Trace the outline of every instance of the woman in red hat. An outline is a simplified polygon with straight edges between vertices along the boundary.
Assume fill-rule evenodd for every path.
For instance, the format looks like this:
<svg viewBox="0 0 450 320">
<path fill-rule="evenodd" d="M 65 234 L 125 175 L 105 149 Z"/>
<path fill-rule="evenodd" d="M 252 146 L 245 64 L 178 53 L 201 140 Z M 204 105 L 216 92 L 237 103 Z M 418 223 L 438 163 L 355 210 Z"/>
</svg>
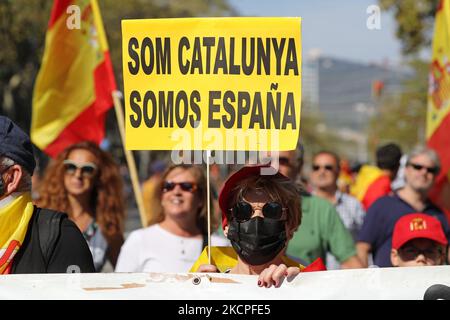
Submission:
<svg viewBox="0 0 450 320">
<path fill-rule="evenodd" d="M 300 188 L 288 178 L 266 165 L 246 166 L 230 176 L 224 185 L 219 197 L 219 203 L 222 213 L 222 222 L 224 233 L 230 241 L 237 256 L 236 263 L 224 272 L 238 274 L 259 275 L 258 285 L 268 287 L 273 286 L 279 287 L 285 278 L 293 278 L 300 272 L 307 269 L 285 256 L 287 244 L 300 224 L 301 218 Z M 204 264 L 198 268 L 197 272 L 219 272 L 220 266 Z M 315 270 L 325 270 L 322 266 Z"/>
</svg>

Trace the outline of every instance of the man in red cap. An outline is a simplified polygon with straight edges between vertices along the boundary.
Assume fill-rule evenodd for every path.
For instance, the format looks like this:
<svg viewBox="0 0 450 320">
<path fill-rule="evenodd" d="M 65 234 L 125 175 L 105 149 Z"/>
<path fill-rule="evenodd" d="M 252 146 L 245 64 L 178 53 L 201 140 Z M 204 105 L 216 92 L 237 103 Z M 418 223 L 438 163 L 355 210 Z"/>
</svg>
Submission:
<svg viewBox="0 0 450 320">
<path fill-rule="evenodd" d="M 429 215 L 421 213 L 413 213 L 404 216 L 397 221 L 394 228 L 392 241 L 391 258 L 392 265 L 402 267 L 443 265 L 445 261 L 446 250 L 448 243 L 441 224 L 439 220 Z"/>
</svg>

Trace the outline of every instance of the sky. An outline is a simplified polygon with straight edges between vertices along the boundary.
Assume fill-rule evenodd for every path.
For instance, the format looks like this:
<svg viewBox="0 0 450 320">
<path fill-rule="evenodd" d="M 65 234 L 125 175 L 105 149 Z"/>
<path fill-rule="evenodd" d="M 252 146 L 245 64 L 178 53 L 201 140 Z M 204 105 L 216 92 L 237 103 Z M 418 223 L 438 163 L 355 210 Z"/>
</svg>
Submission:
<svg viewBox="0 0 450 320">
<path fill-rule="evenodd" d="M 368 30 L 367 21 L 371 14 L 366 12 L 369 5 L 377 5 L 377 0 L 244 0 L 227 0 L 243 16 L 261 16 L 302 17 L 302 41 L 304 58 L 311 51 L 320 51 L 322 55 L 336 57 L 354 61 L 370 63 L 388 63 L 392 65 L 398 65 L 401 60 L 401 45 L 395 36 L 395 20 L 392 13 L 381 12 L 380 30 Z"/>
</svg>

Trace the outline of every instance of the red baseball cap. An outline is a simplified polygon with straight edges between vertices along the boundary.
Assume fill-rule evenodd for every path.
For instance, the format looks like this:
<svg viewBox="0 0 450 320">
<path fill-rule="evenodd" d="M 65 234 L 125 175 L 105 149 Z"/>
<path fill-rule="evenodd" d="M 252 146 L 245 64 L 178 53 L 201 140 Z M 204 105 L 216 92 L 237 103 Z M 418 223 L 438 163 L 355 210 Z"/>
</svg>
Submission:
<svg viewBox="0 0 450 320">
<path fill-rule="evenodd" d="M 440 221 L 434 217 L 423 213 L 413 213 L 404 216 L 397 221 L 394 228 L 392 240 L 392 248 L 398 249 L 410 240 L 418 238 L 426 238 L 437 242 L 443 245 L 449 244 L 445 235 Z"/>
<path fill-rule="evenodd" d="M 222 228 L 226 227 L 228 223 L 226 214 L 230 207 L 231 199 L 231 192 L 240 181 L 245 179 L 249 177 L 258 176 L 263 176 L 280 178 L 290 180 L 269 164 L 259 164 L 257 165 L 247 165 L 243 167 L 239 170 L 232 174 L 225 182 L 220 192 L 218 200 L 220 208 L 222 212 Z M 263 175 L 265 172 L 261 170 L 267 170 L 268 175 Z M 269 173 L 275 173 L 271 175 Z"/>
</svg>

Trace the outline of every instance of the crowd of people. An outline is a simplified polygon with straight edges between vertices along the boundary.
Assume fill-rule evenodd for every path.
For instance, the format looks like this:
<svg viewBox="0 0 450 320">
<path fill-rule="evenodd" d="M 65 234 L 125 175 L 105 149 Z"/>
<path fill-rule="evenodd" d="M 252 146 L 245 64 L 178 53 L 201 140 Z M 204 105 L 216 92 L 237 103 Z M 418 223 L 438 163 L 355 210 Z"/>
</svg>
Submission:
<svg viewBox="0 0 450 320">
<path fill-rule="evenodd" d="M 33 189 L 32 180 L 36 163 L 29 137 L 7 117 L 0 117 L 0 273 L 25 273 L 68 272 L 69 267 L 77 266 L 79 272 L 101 272 L 108 260 L 116 272 L 220 272 L 259 275 L 258 285 L 263 287 L 278 286 L 302 272 L 346 268 L 422 266 L 449 264 L 448 243 L 450 236 L 449 223 L 443 211 L 431 202 L 428 195 L 440 170 L 439 156 L 432 150 L 421 145 L 405 156 L 396 144 L 381 145 L 376 151 L 376 166 L 362 165 L 352 185 L 342 188 L 342 161 L 337 153 L 326 149 L 313 155 L 308 183 L 303 180 L 304 150 L 300 144 L 295 150 L 278 152 L 276 175 L 263 174 L 262 169 L 272 168 L 272 163 L 245 166 L 230 173 L 221 185 L 212 185 L 209 196 L 204 168 L 198 165 L 158 163 L 151 168 L 154 175 L 144 185 L 145 208 L 148 224 L 124 237 L 125 207 L 123 179 L 117 163 L 110 155 L 92 142 L 81 142 L 69 146 L 48 164 L 38 189 Z M 207 256 L 208 237 L 211 233 L 211 257 Z M 207 221 L 208 210 L 211 218 L 210 230 Z M 400 166 L 402 155 L 405 160 L 404 167 Z"/>
</svg>

